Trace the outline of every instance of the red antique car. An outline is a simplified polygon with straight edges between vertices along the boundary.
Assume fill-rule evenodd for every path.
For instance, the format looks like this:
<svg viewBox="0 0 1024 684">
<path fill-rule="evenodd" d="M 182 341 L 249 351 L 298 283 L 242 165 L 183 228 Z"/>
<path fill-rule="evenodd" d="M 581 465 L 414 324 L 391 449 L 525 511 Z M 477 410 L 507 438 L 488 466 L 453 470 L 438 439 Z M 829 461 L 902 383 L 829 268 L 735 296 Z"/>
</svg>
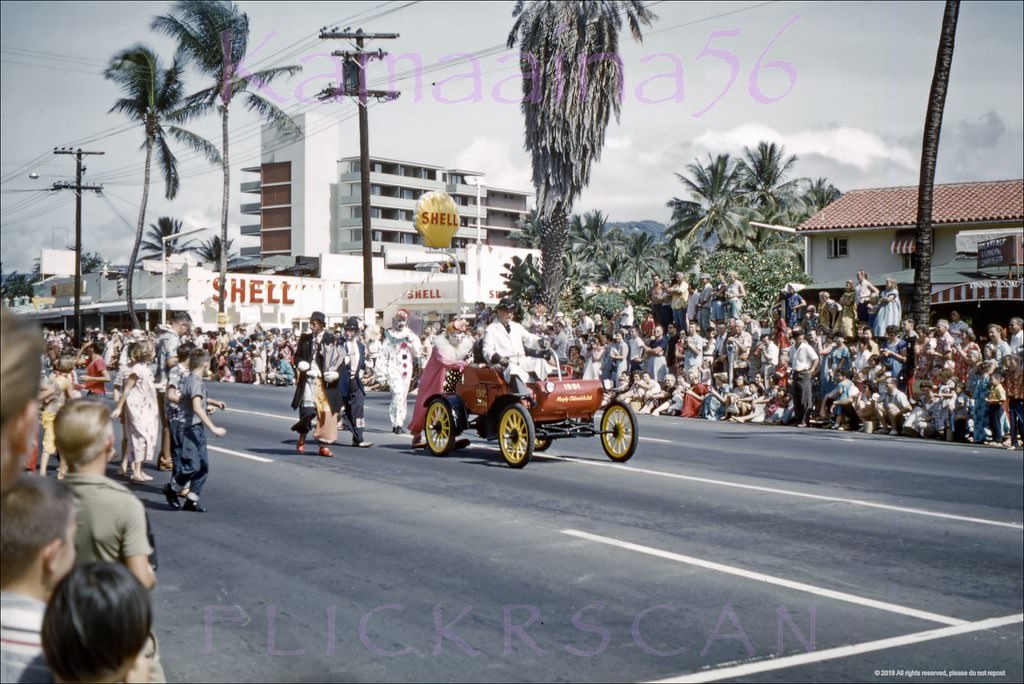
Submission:
<svg viewBox="0 0 1024 684">
<path fill-rule="evenodd" d="M 429 451 L 436 456 L 446 455 L 456 448 L 459 435 L 472 428 L 485 440 L 497 440 L 501 453 L 508 465 L 514 468 L 524 468 L 535 451 L 545 451 L 555 439 L 599 436 L 605 453 L 612 461 L 625 462 L 633 456 L 637 443 L 637 421 L 632 408 L 614 399 L 602 409 L 606 386 L 599 380 L 582 380 L 551 376 L 547 380 L 530 383 L 531 397 L 514 394 L 499 372 L 483 364 L 467 365 L 453 393 L 433 395 L 427 402 L 424 437 Z M 596 427 L 594 417 L 601 413 Z"/>
</svg>

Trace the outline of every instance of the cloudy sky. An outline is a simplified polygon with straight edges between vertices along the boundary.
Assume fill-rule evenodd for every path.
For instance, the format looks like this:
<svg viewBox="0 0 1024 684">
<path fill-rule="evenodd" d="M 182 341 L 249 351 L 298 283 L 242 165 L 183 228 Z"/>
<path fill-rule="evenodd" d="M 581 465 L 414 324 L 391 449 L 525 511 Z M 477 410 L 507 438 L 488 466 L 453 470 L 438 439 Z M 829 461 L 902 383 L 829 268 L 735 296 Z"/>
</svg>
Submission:
<svg viewBox="0 0 1024 684">
<path fill-rule="evenodd" d="M 786 2 L 680 3 L 650 2 L 658 18 L 641 45 L 624 36 L 619 50 L 626 72 L 621 121 L 608 126 L 605 152 L 575 209 L 601 209 L 614 220 L 670 219 L 666 202 L 683 191 L 675 175 L 696 159 L 723 152 L 738 153 L 761 140 L 776 141 L 798 156 L 798 176 L 825 176 L 841 189 L 916 184 L 923 122 L 944 4 L 940 3 Z M 112 54 L 139 41 L 150 45 L 170 60 L 174 45 L 148 28 L 153 17 L 170 10 L 170 3 L 2 2 L 0 21 L 0 162 L 2 166 L 2 258 L 4 271 L 30 269 L 40 249 L 73 241 L 74 209 L 72 192 L 38 192 L 55 181 L 73 178 L 74 158 L 50 154 L 53 147 L 71 144 L 106 153 L 88 160 L 86 182 L 103 183 L 105 197 L 84 196 L 84 249 L 126 263 L 142 190 L 141 132 L 108 110 L 120 93 L 100 75 Z M 512 3 L 397 2 L 239 3 L 251 20 L 249 67 L 302 64 L 304 72 L 264 93 L 288 112 L 324 111 L 339 121 L 342 157 L 358 153 L 358 132 L 353 103 L 318 104 L 313 96 L 337 77 L 330 51 L 347 47 L 339 41 L 318 41 L 317 32 L 325 24 L 401 34 L 399 39 L 370 45 L 408 56 L 393 68 L 398 75 L 412 71 L 415 59 L 423 65 L 420 74 L 397 81 L 401 99 L 370 109 L 371 151 L 376 155 L 484 171 L 493 185 L 529 189 L 529 157 L 523 152 L 517 60 L 503 45 L 512 22 Z M 1020 2 L 970 2 L 962 4 L 937 172 L 938 183 L 1024 177 L 1024 5 Z M 183 220 L 188 227 L 219 226 L 221 174 L 195 155 L 181 149 L 182 188 L 176 201 L 164 201 L 162 185 L 154 181 L 146 223 L 166 214 Z M 258 162 L 259 128 L 254 117 L 238 106 L 232 113 L 232 230 L 241 223 L 240 168 Z M 219 143 L 219 122 L 213 119 L 197 122 L 193 130 Z M 375 65 L 370 81 L 387 81 L 387 65 Z M 455 61 L 458 53 L 479 54 L 475 61 Z M 206 86 L 190 74 L 189 90 Z"/>
</svg>

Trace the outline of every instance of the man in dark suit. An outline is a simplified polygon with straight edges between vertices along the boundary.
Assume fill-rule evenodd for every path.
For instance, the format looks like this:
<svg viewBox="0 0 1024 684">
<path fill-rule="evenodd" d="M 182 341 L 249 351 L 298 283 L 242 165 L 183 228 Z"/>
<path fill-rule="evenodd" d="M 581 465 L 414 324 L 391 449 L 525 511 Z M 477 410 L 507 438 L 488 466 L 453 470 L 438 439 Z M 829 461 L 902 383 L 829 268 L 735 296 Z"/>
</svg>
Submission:
<svg viewBox="0 0 1024 684">
<path fill-rule="evenodd" d="M 353 434 L 353 446 L 364 448 L 372 446 L 372 443 L 365 441 L 363 432 L 365 391 L 362 380 L 366 357 L 366 349 L 359 336 L 361 326 L 358 317 L 349 317 L 344 326 L 344 338 L 338 342 L 337 348 L 340 353 L 338 392 L 343 412 L 341 417 L 345 428 Z"/>
<path fill-rule="evenodd" d="M 341 395 L 339 391 L 339 379 L 337 349 L 335 336 L 325 330 L 326 324 L 324 313 L 315 310 L 310 317 L 310 332 L 303 334 L 299 339 L 294 357 L 298 374 L 295 391 L 291 405 L 293 409 L 299 409 L 299 421 L 290 428 L 299 434 L 296 449 L 298 453 L 304 453 L 306 437 L 311 428 L 311 422 L 317 415 L 315 396 L 316 384 L 322 377 L 325 387 L 325 391 L 333 413 L 337 413 L 341 406 Z M 318 452 L 320 456 L 329 457 L 333 456 L 326 443 L 320 443 Z"/>
</svg>

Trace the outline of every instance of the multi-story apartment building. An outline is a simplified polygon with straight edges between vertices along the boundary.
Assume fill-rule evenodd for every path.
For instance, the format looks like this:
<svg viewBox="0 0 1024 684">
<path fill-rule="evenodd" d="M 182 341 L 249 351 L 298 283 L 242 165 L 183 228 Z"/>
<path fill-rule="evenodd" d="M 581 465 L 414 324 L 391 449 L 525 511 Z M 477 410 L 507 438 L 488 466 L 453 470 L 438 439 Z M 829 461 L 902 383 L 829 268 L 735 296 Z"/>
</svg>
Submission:
<svg viewBox="0 0 1024 684">
<path fill-rule="evenodd" d="M 258 222 L 241 226 L 243 236 L 260 236 L 260 245 L 243 247 L 243 256 L 316 256 L 326 253 L 356 253 L 362 250 L 362 217 L 359 156 L 337 158 L 339 136 L 336 122 L 321 115 L 305 114 L 294 119 L 305 134 L 300 138 L 287 138 L 267 127 L 263 127 L 261 165 L 243 170 L 260 174 L 260 179 L 242 182 L 242 193 L 259 194 L 259 201 L 242 203 L 242 213 L 258 217 Z M 519 230 L 517 223 L 526 216 L 532 204 L 531 192 L 487 186 L 483 172 L 448 168 L 439 165 L 370 156 L 370 194 L 371 231 L 374 255 L 390 251 L 426 252 L 414 225 L 415 205 L 422 193 L 445 190 L 459 206 L 460 226 L 452 240 L 457 249 L 478 242 L 487 246 L 512 246 L 512 235 Z"/>
</svg>

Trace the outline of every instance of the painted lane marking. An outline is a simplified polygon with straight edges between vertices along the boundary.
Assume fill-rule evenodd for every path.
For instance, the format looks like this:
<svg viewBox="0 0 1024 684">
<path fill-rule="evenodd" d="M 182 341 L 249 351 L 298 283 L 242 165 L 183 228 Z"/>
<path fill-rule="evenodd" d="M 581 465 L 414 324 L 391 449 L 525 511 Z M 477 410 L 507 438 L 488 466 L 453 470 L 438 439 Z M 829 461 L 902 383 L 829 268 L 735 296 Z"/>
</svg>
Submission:
<svg viewBox="0 0 1024 684">
<path fill-rule="evenodd" d="M 263 463 L 273 463 L 274 460 L 246 453 L 208 445 L 207 450 L 226 454 Z"/>
<path fill-rule="evenodd" d="M 910 514 L 932 517 L 1020 530 L 1024 529 L 1024 524 L 950 514 L 922 509 L 891 505 L 862 500 L 813 494 L 789 490 L 686 475 L 662 471 L 645 469 L 626 465 L 581 458 L 544 454 L 535 456 L 537 458 L 566 461 L 594 467 L 606 467 L 624 471 L 714 485 L 823 501 L 833 502 Z"/>
<path fill-rule="evenodd" d="M 725 680 L 732 680 L 765 672 L 847 657 L 976 632 L 994 629 L 1024 622 L 1024 614 L 1016 614 L 930 630 L 889 638 L 818 651 L 692 673 L 650 682 L 649 684 L 664 684 L 710 682 Z"/>
<path fill-rule="evenodd" d="M 760 486 L 640 468 L 621 464 L 547 454 L 535 455 L 536 458 L 559 460 L 597 467 L 609 467 L 636 473 L 735 488 L 823 501 L 833 502 L 910 514 L 1020 530 L 1024 529 L 1024 524 L 963 516 L 907 507 L 891 505 L 862 500 L 813 494 L 769 487 Z M 225 411 L 291 421 L 295 417 L 268 413 L 229 408 Z M 640 441 L 650 441 L 659 443 L 676 444 L 671 440 L 640 437 Z M 483 444 L 474 445 L 485 449 L 497 451 L 497 447 Z"/>
<path fill-rule="evenodd" d="M 951 617 L 829 589 L 701 559 L 572 529 L 561 529 L 560 533 L 570 536 L 693 566 L 823 597 L 919 619 L 949 625 L 965 625 L 967 621 Z"/>
</svg>

